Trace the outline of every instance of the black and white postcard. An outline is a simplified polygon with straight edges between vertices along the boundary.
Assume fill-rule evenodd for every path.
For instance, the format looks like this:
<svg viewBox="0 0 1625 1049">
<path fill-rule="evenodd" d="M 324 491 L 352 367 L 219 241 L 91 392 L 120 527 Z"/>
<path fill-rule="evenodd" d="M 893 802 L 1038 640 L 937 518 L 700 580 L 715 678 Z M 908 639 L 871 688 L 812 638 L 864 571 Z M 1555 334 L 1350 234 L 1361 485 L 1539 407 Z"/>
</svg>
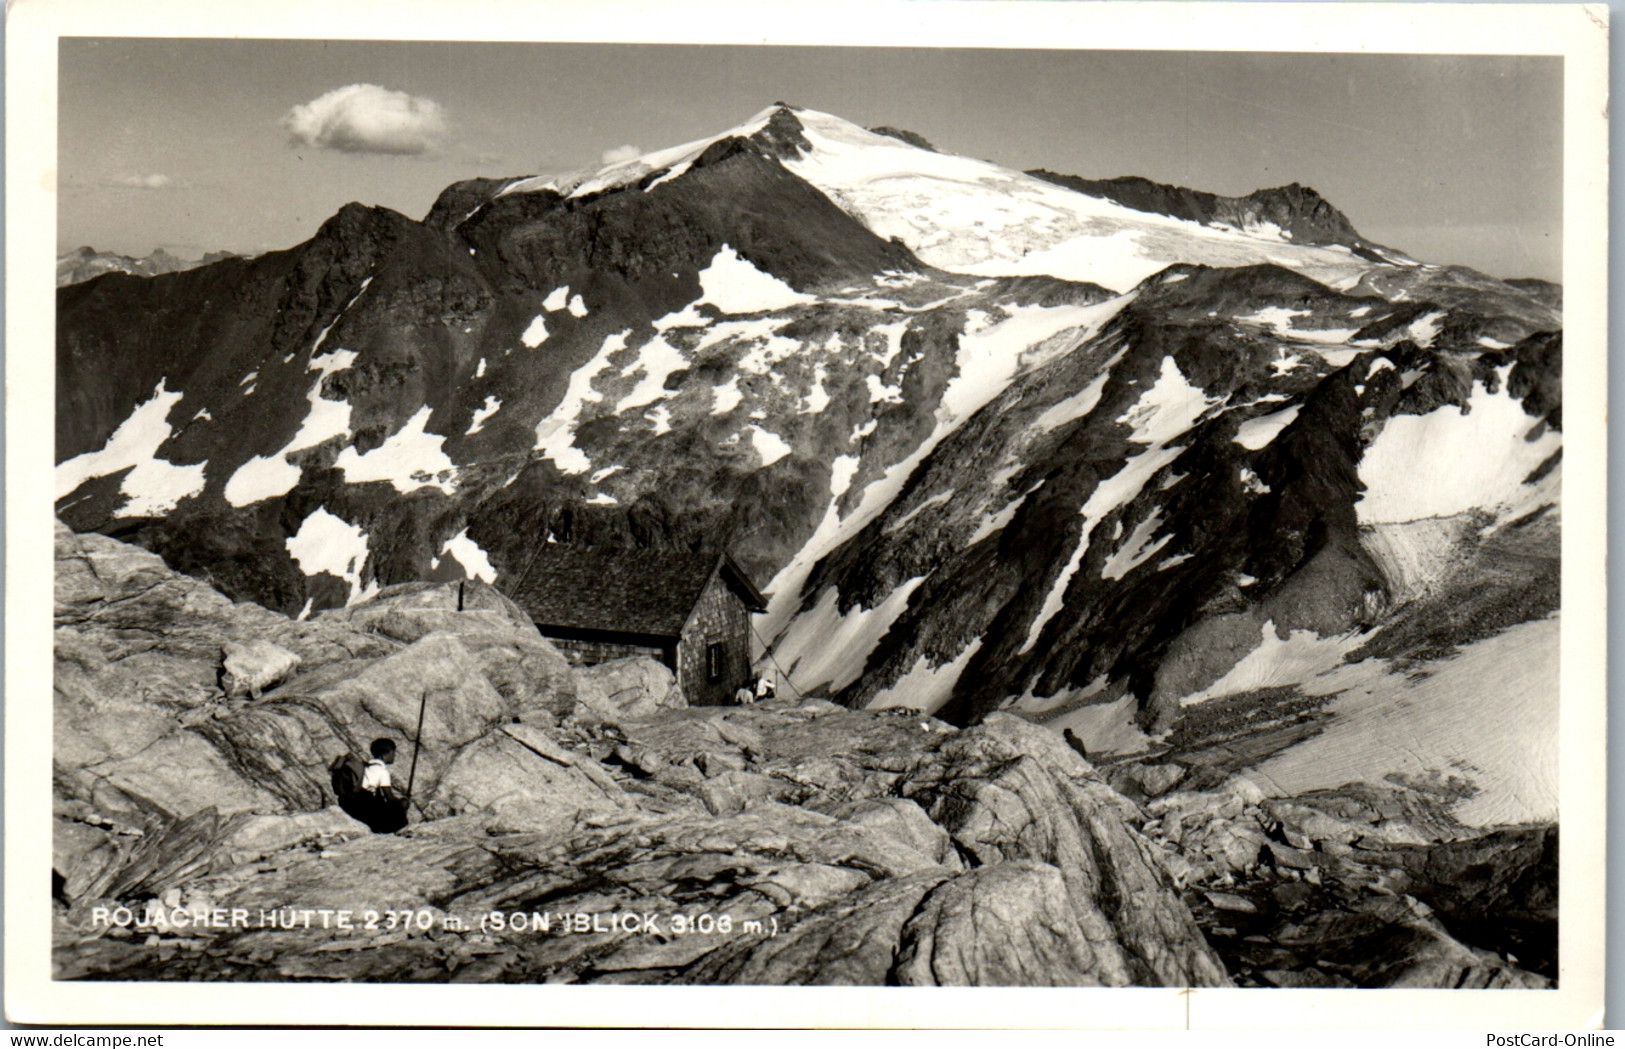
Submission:
<svg viewBox="0 0 1625 1049">
<path fill-rule="evenodd" d="M 20 1022 L 1136 1026 L 1590 1026 L 1601 1022 L 1606 14 L 1578 6 L 923 4 L 704 6 L 399 3 L 380 21 L 301 1 L 253 11 L 180 2 L 16 4 L 8 27 L 7 1015 Z"/>
</svg>

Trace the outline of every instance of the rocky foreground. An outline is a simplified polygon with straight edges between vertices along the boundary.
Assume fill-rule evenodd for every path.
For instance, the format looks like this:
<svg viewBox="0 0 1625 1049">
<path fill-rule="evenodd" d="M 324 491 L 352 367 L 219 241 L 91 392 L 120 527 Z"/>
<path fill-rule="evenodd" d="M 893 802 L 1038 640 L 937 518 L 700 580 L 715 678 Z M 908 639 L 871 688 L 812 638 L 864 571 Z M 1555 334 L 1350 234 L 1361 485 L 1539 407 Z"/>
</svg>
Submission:
<svg viewBox="0 0 1625 1049">
<path fill-rule="evenodd" d="M 907 710 L 855 711 L 815 698 L 783 698 L 753 707 L 684 709 L 665 669 L 643 660 L 573 671 L 503 595 L 480 583 L 396 585 L 368 602 L 301 621 L 227 598 L 140 548 L 57 526 L 54 812 L 55 973 L 59 979 L 133 979 L 974 985 L 1548 986 L 1555 973 L 1555 827 L 1467 830 L 1419 792 L 1391 784 L 1271 800 L 1238 779 L 1177 792 L 1169 764 L 1095 768 L 1048 730 L 1004 713 L 963 730 Z M 427 695 L 410 828 L 376 836 L 333 805 L 326 763 L 382 734 L 410 741 Z M 410 742 L 394 771 L 407 780 Z"/>
</svg>

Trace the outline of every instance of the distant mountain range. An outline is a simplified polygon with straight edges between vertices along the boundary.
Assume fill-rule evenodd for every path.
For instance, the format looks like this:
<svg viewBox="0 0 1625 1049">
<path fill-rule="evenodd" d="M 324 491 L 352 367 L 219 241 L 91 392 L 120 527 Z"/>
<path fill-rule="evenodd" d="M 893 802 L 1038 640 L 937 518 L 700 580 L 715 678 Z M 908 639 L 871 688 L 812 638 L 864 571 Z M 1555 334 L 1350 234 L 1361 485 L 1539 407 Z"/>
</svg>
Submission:
<svg viewBox="0 0 1625 1049">
<path fill-rule="evenodd" d="M 141 276 L 151 276 L 190 269 L 235 256 L 229 252 L 209 252 L 198 260 L 181 259 L 160 248 L 145 257 L 138 258 L 107 252 L 99 252 L 87 245 L 57 256 L 57 287 L 85 281 L 109 272 L 118 272 Z"/>
</svg>

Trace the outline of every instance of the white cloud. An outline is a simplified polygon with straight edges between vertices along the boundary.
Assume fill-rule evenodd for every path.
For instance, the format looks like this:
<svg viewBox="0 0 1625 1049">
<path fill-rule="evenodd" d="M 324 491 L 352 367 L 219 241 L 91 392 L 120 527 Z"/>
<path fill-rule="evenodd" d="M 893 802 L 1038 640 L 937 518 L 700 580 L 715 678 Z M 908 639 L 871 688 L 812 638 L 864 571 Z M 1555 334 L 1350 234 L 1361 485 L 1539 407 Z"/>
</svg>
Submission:
<svg viewBox="0 0 1625 1049">
<path fill-rule="evenodd" d="M 170 177 L 161 173 L 152 173 L 144 175 L 132 174 L 122 175 L 109 180 L 109 185 L 116 187 L 152 190 L 159 190 L 169 188 L 176 184 Z"/>
<path fill-rule="evenodd" d="M 350 153 L 371 153 L 405 155 L 423 154 L 434 150 L 447 129 L 442 107 L 432 100 L 370 84 L 353 84 L 333 90 L 305 104 L 293 106 L 280 121 L 294 143 Z"/>
<path fill-rule="evenodd" d="M 605 165 L 610 165 L 634 159 L 643 153 L 636 145 L 626 144 L 604 151 L 601 157 L 601 162 Z"/>
</svg>

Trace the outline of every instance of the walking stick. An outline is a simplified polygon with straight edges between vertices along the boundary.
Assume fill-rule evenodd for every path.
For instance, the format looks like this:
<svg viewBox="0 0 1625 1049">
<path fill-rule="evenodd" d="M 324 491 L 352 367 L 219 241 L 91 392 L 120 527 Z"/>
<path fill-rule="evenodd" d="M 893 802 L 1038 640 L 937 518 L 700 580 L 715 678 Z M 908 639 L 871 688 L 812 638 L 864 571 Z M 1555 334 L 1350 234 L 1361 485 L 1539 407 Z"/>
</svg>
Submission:
<svg viewBox="0 0 1625 1049">
<path fill-rule="evenodd" d="M 420 705 L 420 710 L 414 742 L 414 751 L 411 765 L 406 793 L 406 799 L 409 804 L 412 797 L 415 773 L 421 742 L 421 735 L 429 690 L 425 690 Z"/>
</svg>

